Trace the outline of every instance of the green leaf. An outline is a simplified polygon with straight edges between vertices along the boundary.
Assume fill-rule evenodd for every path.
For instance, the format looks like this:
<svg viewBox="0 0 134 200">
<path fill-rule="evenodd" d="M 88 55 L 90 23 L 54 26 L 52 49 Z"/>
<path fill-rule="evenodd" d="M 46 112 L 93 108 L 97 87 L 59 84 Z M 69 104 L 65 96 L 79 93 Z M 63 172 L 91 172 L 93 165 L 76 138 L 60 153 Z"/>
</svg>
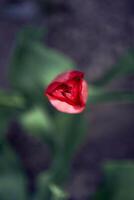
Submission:
<svg viewBox="0 0 134 200">
<path fill-rule="evenodd" d="M 130 161 L 120 161 L 116 162 L 116 161 L 114 162 L 110 162 L 104 165 L 103 172 L 104 170 L 104 179 L 100 189 L 96 194 L 94 199 L 97 200 L 133 200 L 134 198 L 134 188 L 133 190 L 134 182 L 134 162 Z"/>
<path fill-rule="evenodd" d="M 8 129 L 8 128 L 10 121 L 15 113 L 16 112 L 15 109 L 12 108 L 0 107 L 0 139 L 2 139 L 4 135 Z"/>
<path fill-rule="evenodd" d="M 20 114 L 19 121 L 25 131 L 30 134 L 38 137 L 38 136 L 43 139 L 45 143 L 47 143 L 50 147 L 52 151 L 55 151 L 55 144 L 56 140 L 55 129 L 55 124 L 53 120 L 50 116 L 46 109 L 42 106 L 35 106 L 33 107 L 27 111 Z"/>
<path fill-rule="evenodd" d="M 0 137 L 7 131 L 9 122 L 13 115 L 14 115 L 19 111 L 20 111 L 25 108 L 25 104 L 24 97 L 23 99 L 20 95 L 16 94 L 11 94 L 8 92 L 7 92 L 0 90 Z"/>
<path fill-rule="evenodd" d="M 8 124 L 10 119 L 11 114 L 9 110 L 2 108 L 0 108 L 0 139 L 2 135 L 6 132 L 8 128 Z"/>
<path fill-rule="evenodd" d="M 51 172 L 51 171 L 47 172 L 43 172 L 38 176 L 37 181 L 37 192 L 35 197 L 37 197 L 34 199 L 45 200 L 43 199 L 52 200 L 63 200 L 68 199 L 68 195 L 67 192 L 65 192 L 61 186 L 55 184 L 52 179 Z"/>
<path fill-rule="evenodd" d="M 57 138 L 55 152 L 54 156 L 54 160 L 50 169 L 48 173 L 44 173 L 40 175 L 39 180 L 38 194 L 41 198 L 39 199 L 52 199 L 51 197 L 53 197 L 53 199 L 62 199 L 61 197 L 64 193 L 66 199 L 66 196 L 62 189 L 62 192 L 61 190 L 61 186 L 62 188 L 65 182 L 65 181 L 69 175 L 71 163 L 71 161 L 78 147 L 83 141 L 87 132 L 87 124 L 85 118 L 85 113 L 83 112 L 84 113 L 71 115 L 71 114 L 58 113 L 58 116 L 57 114 L 55 120 L 57 127 L 57 132 L 55 136 Z"/>
<path fill-rule="evenodd" d="M 21 171 L 21 165 L 20 160 L 16 155 L 16 154 L 10 146 L 7 140 L 7 138 L 2 138 L 0 141 L 1 144 L 0 149 L 0 176 L 6 173 L 16 173 Z"/>
<path fill-rule="evenodd" d="M 17 89 L 29 94 L 36 95 L 36 91 L 38 91 L 39 87 L 44 88 L 44 86 L 48 84 L 55 76 L 63 71 L 69 70 L 73 68 L 75 66 L 73 62 L 68 58 L 62 54 L 56 51 L 44 46 L 38 41 L 33 37 L 34 33 L 36 34 L 36 31 L 32 32 L 28 33 L 24 31 L 20 35 L 16 45 L 16 49 L 15 49 L 13 58 L 11 66 L 11 71 L 10 75 L 11 79 L 11 83 L 15 89 Z M 31 39 L 29 34 L 31 33 L 32 37 Z"/>
<path fill-rule="evenodd" d="M 99 86 L 103 86 L 107 84 L 115 78 L 117 78 L 123 75 L 130 75 L 134 74 L 134 52 L 133 50 L 129 50 L 126 55 L 119 60 L 120 61 L 116 63 L 118 64 L 116 64 L 109 70 L 98 80 L 94 81 L 94 85 Z"/>
<path fill-rule="evenodd" d="M 66 191 L 62 191 L 64 190 L 60 187 L 54 184 L 50 184 L 49 188 L 50 186 L 50 190 L 52 193 L 52 200 L 63 200 L 68 199 L 68 194 L 64 192 Z"/>
<path fill-rule="evenodd" d="M 2 90 L 0 90 L 0 108 L 15 109 L 24 109 L 25 107 L 25 101 L 24 97 L 21 97 L 23 96 L 17 93 L 11 92 L 13 93 Z"/>
<path fill-rule="evenodd" d="M 45 131 L 48 132 L 52 132 L 54 125 L 52 120 L 49 116 L 48 114 L 43 107 L 36 106 L 29 110 L 21 114 L 20 119 L 20 121 L 23 127 L 26 131 L 36 135 L 44 133 Z"/>
<path fill-rule="evenodd" d="M 22 175 L 18 174 L 6 174 L 4 175 L 5 174 L 1 175 L 0 180 L 0 199 L 3 200 L 23 200 L 27 199 L 26 188 L 26 183 L 25 179 Z"/>
<path fill-rule="evenodd" d="M 119 102 L 120 103 L 134 103 L 134 91 L 108 91 L 101 89 L 98 87 L 90 87 L 90 92 L 89 96 L 88 103 L 91 103 L 95 105 L 95 104 L 106 103 L 111 103 L 109 102 L 114 103 L 115 101 L 115 103 Z"/>
<path fill-rule="evenodd" d="M 51 193 L 50 188 L 49 186 L 51 181 L 50 179 L 50 175 L 49 172 L 42 172 L 42 174 L 41 172 L 37 178 L 37 191 L 35 197 L 35 199 L 43 200 L 45 199 L 50 200 L 52 195 L 52 191 Z"/>
</svg>

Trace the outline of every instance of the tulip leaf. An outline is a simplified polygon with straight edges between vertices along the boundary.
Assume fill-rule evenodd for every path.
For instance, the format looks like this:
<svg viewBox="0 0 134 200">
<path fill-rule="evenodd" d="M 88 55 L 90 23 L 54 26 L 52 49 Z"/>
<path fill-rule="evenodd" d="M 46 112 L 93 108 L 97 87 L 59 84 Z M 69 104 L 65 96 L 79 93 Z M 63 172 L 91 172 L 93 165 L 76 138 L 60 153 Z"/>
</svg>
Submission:
<svg viewBox="0 0 134 200">
<path fill-rule="evenodd" d="M 59 113 L 59 115 L 57 115 L 57 126 L 59 122 L 59 126 L 57 128 L 58 134 L 55 136 L 60 139 L 58 140 L 57 141 L 57 147 L 54 155 L 54 159 L 51 167 L 49 171 L 48 176 L 45 172 L 43 178 L 41 175 L 41 179 L 39 183 L 44 186 L 46 182 L 48 187 L 48 181 L 50 185 L 57 186 L 55 187 L 47 188 L 46 191 L 40 191 L 39 194 L 44 194 L 43 198 L 47 199 L 48 197 L 52 196 L 52 193 L 55 192 L 60 191 L 57 189 L 64 185 L 63 184 L 67 178 L 69 174 L 71 165 L 71 161 L 75 153 L 78 148 L 79 144 L 81 144 L 85 137 L 86 132 L 87 134 L 87 128 L 86 130 L 87 125 L 84 114 L 84 112 L 80 114 L 68 115 L 70 114 Z M 42 179 L 43 183 L 41 181 Z M 60 125 L 60 130 L 59 128 Z"/>
<path fill-rule="evenodd" d="M 11 112 L 9 110 L 2 108 L 0 108 L 0 139 L 6 131 L 7 131 L 9 122 L 10 120 Z"/>
<path fill-rule="evenodd" d="M 126 103 L 134 103 L 134 91 L 109 91 L 103 90 L 98 87 L 93 87 L 91 88 L 90 89 L 90 94 L 89 98 L 88 103 L 91 103 L 95 105 L 95 104 L 106 103 L 111 103 L 109 102 L 113 103 L 115 102 Z"/>
<path fill-rule="evenodd" d="M 68 199 L 68 195 L 69 194 L 65 193 L 65 191 L 62 191 L 64 190 L 60 187 L 54 184 L 50 184 L 49 188 L 50 186 L 50 190 L 52 194 L 52 199 L 55 200 L 67 200 Z"/>
<path fill-rule="evenodd" d="M 3 200 L 22 200 L 27 199 L 26 184 L 25 178 L 22 175 L 18 174 L 12 175 L 14 174 L 4 174 L 0 176 L 0 199 Z"/>
<path fill-rule="evenodd" d="M 51 171 L 47 172 L 44 172 L 40 173 L 40 174 L 37 179 L 37 192 L 35 196 L 35 199 L 39 199 L 42 200 L 46 199 L 59 200 L 67 200 L 69 195 L 68 194 L 68 193 L 63 190 L 63 186 L 60 186 L 54 183 L 52 177 Z"/>
<path fill-rule="evenodd" d="M 96 194 L 94 200 L 133 200 L 134 198 L 134 192 L 133 188 L 134 184 L 134 162 L 130 161 L 116 161 L 114 162 L 110 162 L 104 165 L 103 172 L 104 170 L 104 179 L 102 184 L 99 190 Z"/>
<path fill-rule="evenodd" d="M 55 144 L 56 140 L 55 133 L 55 124 L 53 120 L 47 111 L 43 106 L 35 106 L 30 109 L 20 114 L 19 121 L 21 125 L 26 132 L 27 133 L 32 135 L 36 137 L 40 137 L 44 142 L 48 144 L 51 150 L 51 151 L 55 151 Z"/>
<path fill-rule="evenodd" d="M 20 95 L 16 94 L 11 94 L 2 90 L 0 90 L 0 136 L 1 136 L 7 131 L 8 127 L 8 125 L 13 115 L 14 115 L 20 110 L 24 109 L 25 107 L 25 102 L 24 100 Z"/>
<path fill-rule="evenodd" d="M 35 134 L 39 134 L 41 132 L 48 131 L 52 131 L 53 127 L 52 124 L 53 124 L 51 120 L 43 108 L 39 107 L 35 106 L 37 107 L 33 107 L 32 109 L 25 112 L 21 114 L 20 119 L 20 121 L 22 125 L 27 131 L 32 133 Z"/>
<path fill-rule="evenodd" d="M 99 80 L 94 81 L 94 85 L 99 86 L 103 86 L 107 84 L 115 78 L 117 78 L 123 75 L 130 75 L 134 74 L 134 52 L 133 50 L 129 50 L 127 54 L 122 57 L 114 66 L 105 73 L 104 74 Z"/>
<path fill-rule="evenodd" d="M 12 109 L 10 108 L 15 109 L 24 109 L 25 107 L 25 101 L 24 96 L 23 98 L 20 94 L 8 92 L 1 90 L 0 91 L 0 108 L 7 108 Z"/>
<path fill-rule="evenodd" d="M 39 86 L 40 87 L 44 88 L 55 76 L 63 71 L 69 70 L 75 67 L 75 64 L 68 58 L 62 54 L 45 46 L 42 45 L 36 38 L 37 37 L 33 37 L 35 30 L 34 33 L 31 29 L 31 32 L 23 31 L 19 36 L 14 53 L 13 60 L 12 59 L 10 78 L 11 76 L 11 83 L 14 88 L 26 92 L 24 93 L 29 93 L 35 96 L 35 92 L 39 90 Z M 32 37 L 30 39 L 30 35 L 31 33 Z"/>
</svg>

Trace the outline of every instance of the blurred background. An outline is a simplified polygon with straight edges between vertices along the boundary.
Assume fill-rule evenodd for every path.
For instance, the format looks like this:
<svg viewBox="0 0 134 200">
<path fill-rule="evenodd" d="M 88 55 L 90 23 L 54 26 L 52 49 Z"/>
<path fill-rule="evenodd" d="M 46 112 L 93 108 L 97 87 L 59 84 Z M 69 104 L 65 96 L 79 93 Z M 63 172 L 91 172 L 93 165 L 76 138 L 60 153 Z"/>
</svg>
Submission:
<svg viewBox="0 0 134 200">
<path fill-rule="evenodd" d="M 67 0 L 0 0 L 0 87 L 9 91 L 11 87 L 8 76 L 8 72 L 18 32 L 25 26 L 32 26 L 44 29 L 43 40 L 46 46 L 63 54 L 71 58 L 81 70 L 85 72 L 87 81 L 92 82 L 99 78 L 117 62 L 129 49 L 133 49 L 134 43 L 134 4 L 133 0 L 118 0 L 114 1 L 106 0 Z M 101 169 L 102 162 L 109 160 L 118 160 L 116 161 L 128 160 L 132 162 L 134 158 L 134 104 L 126 103 L 111 103 L 98 105 L 91 108 L 92 112 L 87 115 L 87 120 L 90 125 L 86 140 L 80 146 L 72 161 L 70 176 L 68 183 L 65 190 L 70 194 L 69 200 L 81 200 L 92 199 L 92 195 L 96 192 L 103 179 L 103 173 Z M 20 126 L 17 124 L 15 119 L 13 119 L 6 134 L 6 141 L 1 140 L 0 172 L 1 176 L 0 181 L 0 200 L 15 200 L 17 197 L 8 195 L 4 198 L 3 190 L 10 194 L 10 176 L 12 176 L 12 172 L 5 178 L 2 174 L 6 172 L 10 172 L 12 167 L 20 171 L 26 179 L 26 190 L 32 192 L 36 190 L 36 179 L 38 174 L 44 170 L 48 170 L 52 159 L 52 155 L 47 144 L 40 139 L 29 134 L 22 130 Z M 109 89 L 124 90 L 134 90 L 134 77 L 132 73 L 131 75 L 116 79 L 106 87 Z M 22 194 L 17 200 L 25 200 Z M 22 189 L 20 184 L 16 189 L 18 191 Z M 11 185 L 15 184 L 15 179 L 12 180 Z M 20 183 L 22 178 L 20 177 Z"/>
</svg>

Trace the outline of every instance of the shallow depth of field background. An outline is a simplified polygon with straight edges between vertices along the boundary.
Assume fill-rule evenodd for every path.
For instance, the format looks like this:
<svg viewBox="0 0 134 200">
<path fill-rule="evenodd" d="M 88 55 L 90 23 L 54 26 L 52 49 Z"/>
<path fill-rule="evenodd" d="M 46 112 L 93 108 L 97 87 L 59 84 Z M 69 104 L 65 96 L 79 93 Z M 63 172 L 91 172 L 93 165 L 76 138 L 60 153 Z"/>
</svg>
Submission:
<svg viewBox="0 0 134 200">
<path fill-rule="evenodd" d="M 101 76 L 116 63 L 121 56 L 134 47 L 134 5 L 133 0 L 119 0 L 115 1 L 105 0 L 35 0 L 28 1 L 20 0 L 0 0 L 0 88 L 10 89 L 10 86 L 7 73 L 12 55 L 17 35 L 22 28 L 29 25 L 32 27 L 43 28 L 44 30 L 43 40 L 45 45 L 71 58 L 81 70 L 85 72 L 87 81 L 92 82 Z M 69 200 L 83 200 L 92 199 L 98 189 L 103 181 L 104 174 L 101 165 L 104 161 L 119 161 L 123 164 L 124 162 L 131 166 L 130 168 L 132 180 L 130 185 L 134 186 L 134 167 L 133 163 L 134 155 L 134 104 L 130 103 L 117 103 L 102 104 L 92 107 L 92 112 L 87 117 L 87 122 L 90 127 L 85 142 L 79 146 L 78 150 L 72 161 L 72 166 L 68 183 L 65 190 L 70 194 Z M 21 191 L 20 200 L 26 200 L 24 193 L 21 187 L 21 180 L 17 177 L 17 170 L 21 172 L 25 178 L 26 182 L 26 190 L 32 192 L 36 190 L 36 178 L 39 173 L 50 168 L 52 156 L 47 144 L 39 137 L 33 136 L 24 132 L 14 119 L 7 132 L 7 143 L 0 141 L 0 195 L 4 193 L 4 189 L 7 195 L 0 197 L 0 200 L 16 200 L 15 194 L 11 198 L 10 194 L 12 189 L 11 186 L 17 191 Z M 134 90 L 134 74 L 117 79 L 107 86 L 108 89 L 124 90 Z M 16 178 L 18 185 L 16 185 L 15 178 L 12 179 L 12 175 L 15 177 L 12 171 L 17 162 L 18 168 L 16 171 Z M 126 191 L 126 200 L 133 200 L 134 196 Z M 120 200 L 120 195 L 119 198 L 115 196 L 112 198 L 113 193 L 107 200 Z M 121 182 L 127 180 L 128 176 L 121 178 L 124 173 L 120 175 Z M 123 185 L 119 192 L 122 193 L 127 188 Z M 90 84 L 89 86 L 89 99 L 90 97 Z M 115 183 L 115 189 L 119 185 Z"/>
</svg>

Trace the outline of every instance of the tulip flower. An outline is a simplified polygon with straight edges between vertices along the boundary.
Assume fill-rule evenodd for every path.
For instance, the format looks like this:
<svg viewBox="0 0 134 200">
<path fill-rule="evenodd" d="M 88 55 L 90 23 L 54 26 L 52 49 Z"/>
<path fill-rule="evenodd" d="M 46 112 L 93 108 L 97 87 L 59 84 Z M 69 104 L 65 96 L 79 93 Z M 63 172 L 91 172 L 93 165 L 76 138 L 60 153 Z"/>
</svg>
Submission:
<svg viewBox="0 0 134 200">
<path fill-rule="evenodd" d="M 88 87 L 87 83 L 84 79 L 84 73 L 79 71 L 74 70 L 72 71 L 68 71 L 58 75 L 48 86 L 45 90 L 45 94 L 48 98 L 51 104 L 59 111 L 66 113 L 71 113 L 73 114 L 80 113 L 85 109 L 86 103 L 88 96 Z"/>
</svg>

